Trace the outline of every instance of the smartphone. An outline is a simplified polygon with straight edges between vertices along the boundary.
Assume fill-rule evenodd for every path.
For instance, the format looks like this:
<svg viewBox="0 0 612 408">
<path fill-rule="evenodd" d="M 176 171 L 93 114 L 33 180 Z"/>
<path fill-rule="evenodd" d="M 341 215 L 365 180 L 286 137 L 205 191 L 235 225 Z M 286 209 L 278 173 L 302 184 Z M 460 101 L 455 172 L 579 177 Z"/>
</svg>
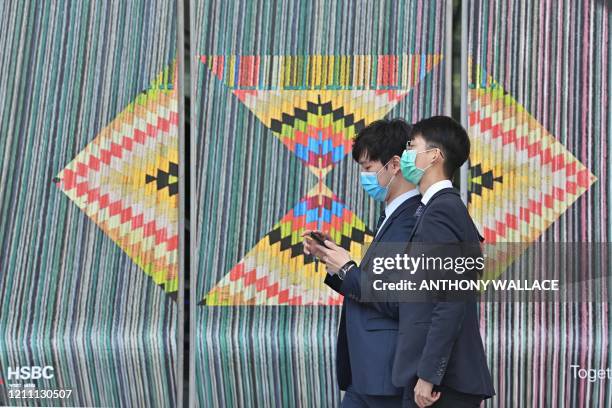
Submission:
<svg viewBox="0 0 612 408">
<path fill-rule="evenodd" d="M 318 244 L 327 248 L 327 247 L 324 243 L 324 242 L 326 239 L 322 234 L 315 232 L 310 232 L 309 234 L 311 238 L 313 238 Z"/>
</svg>

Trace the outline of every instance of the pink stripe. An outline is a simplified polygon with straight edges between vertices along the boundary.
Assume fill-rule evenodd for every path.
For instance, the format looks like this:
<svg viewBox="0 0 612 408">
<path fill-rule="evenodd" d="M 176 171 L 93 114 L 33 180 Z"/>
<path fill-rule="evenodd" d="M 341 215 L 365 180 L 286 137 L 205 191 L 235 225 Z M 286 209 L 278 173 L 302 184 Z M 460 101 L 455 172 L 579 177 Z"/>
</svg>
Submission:
<svg viewBox="0 0 612 408">
<path fill-rule="evenodd" d="M 542 406 L 539 397 L 539 390 L 538 390 L 540 378 L 539 371 L 539 366 L 540 349 L 539 345 L 541 328 L 539 320 L 540 320 L 540 312 L 539 307 L 542 305 L 538 303 L 533 303 L 533 320 L 531 329 L 533 341 L 533 359 L 526 364 L 530 365 L 533 380 L 532 385 L 532 401 L 538 401 L 537 406 Z"/>
<path fill-rule="evenodd" d="M 559 303 L 555 302 L 554 305 L 553 348 L 553 372 L 558 374 L 559 370 L 559 360 L 560 350 L 559 339 L 561 338 L 560 321 L 560 310 Z M 553 374 L 552 379 L 552 406 L 558 406 L 558 397 L 559 391 L 558 376 Z"/>
<path fill-rule="evenodd" d="M 421 54 L 422 52 L 421 47 L 421 43 L 419 40 L 423 41 L 422 32 L 422 18 L 416 18 L 416 37 L 417 41 L 415 41 L 415 53 L 417 54 Z M 422 2 L 417 2 L 417 16 L 422 16 Z"/>
<path fill-rule="evenodd" d="M 513 32 L 509 30 L 506 37 L 506 54 L 505 61 L 512 61 L 512 42 L 511 40 Z M 513 71 L 511 67 L 507 67 L 506 72 L 506 77 L 503 86 L 506 87 L 511 83 L 510 80 Z M 514 0 L 508 0 L 507 2 L 508 18 L 512 18 L 514 10 Z"/>
<path fill-rule="evenodd" d="M 543 4 L 540 3 L 538 20 L 537 25 L 538 31 L 535 61 L 537 69 L 537 77 L 536 86 L 531 88 L 536 92 L 532 96 L 531 100 L 536 101 L 536 111 L 534 115 L 545 128 L 548 128 L 547 123 L 547 118 L 543 116 L 543 107 L 546 103 L 544 88 L 544 82 L 543 74 L 545 66 L 545 61 L 546 45 L 544 41 L 544 33 L 543 24 L 545 20 L 545 16 Z"/>
<path fill-rule="evenodd" d="M 604 280 L 601 290 L 604 301 L 601 305 L 602 321 L 602 343 L 601 347 L 602 353 L 602 357 L 601 368 L 608 367 L 608 321 L 609 303 L 604 300 L 608 300 L 608 294 L 607 281 Z M 608 42 L 608 14 L 606 10 L 602 10 L 602 29 L 604 41 L 604 45 L 601 47 L 602 51 L 602 56 L 600 62 L 603 67 L 607 65 Z M 607 139 L 604 132 L 601 138 L 601 148 L 602 160 L 600 161 L 599 172 L 601 180 L 607 180 L 607 173 L 606 169 L 607 159 Z M 607 80 L 601 80 L 602 92 L 601 113 L 605 112 L 607 107 L 607 100 L 608 96 L 607 89 Z M 606 387 L 600 387 L 600 394 L 599 396 L 600 406 L 604 406 L 606 398 Z M 600 241 L 607 241 L 607 223 L 602 223 Z M 605 216 L 607 213 L 607 199 L 603 199 L 601 213 Z M 600 191 L 604 192 L 603 196 L 606 196 L 605 191 L 605 183 L 600 183 Z M 606 269 L 608 260 L 603 260 L 601 267 Z M 602 125 L 602 130 L 605 131 Z"/>
<path fill-rule="evenodd" d="M 602 333 L 604 333 L 602 343 L 602 351 L 604 349 L 602 367 L 608 367 L 608 335 L 609 331 L 608 326 L 608 320 L 609 304 L 605 301 L 602 305 L 603 324 Z M 608 14 L 606 10 L 602 10 L 602 17 L 603 37 L 605 42 L 602 49 L 601 65 L 606 67 L 608 59 Z M 600 166 L 601 180 L 607 180 L 607 172 L 606 168 L 607 160 L 607 138 L 602 136 L 602 146 L 601 150 L 603 154 Z M 601 113 L 605 112 L 608 105 L 608 98 L 607 81 L 602 80 L 602 94 Z M 607 281 L 604 281 L 602 288 L 602 298 L 608 300 L 608 294 Z M 601 387 L 600 394 L 600 405 L 604 406 L 606 391 L 605 387 Z M 603 223 L 602 233 L 602 241 L 607 240 L 607 223 Z M 607 198 L 602 201 L 602 214 L 606 215 L 608 211 L 607 208 Z M 599 188 L 605 191 L 605 183 L 601 183 Z"/>
<path fill-rule="evenodd" d="M 486 75 L 493 75 L 493 70 L 492 61 L 494 53 L 493 44 L 492 46 L 493 40 L 493 27 L 495 19 L 492 16 L 493 12 L 491 10 L 491 3 L 489 3 L 488 12 L 489 22 L 488 26 L 487 41 L 487 50 L 486 71 Z"/>
<path fill-rule="evenodd" d="M 412 121 L 415 122 L 420 119 L 419 114 L 419 109 L 421 105 L 421 95 L 420 86 L 415 86 L 413 93 L 414 97 L 413 101 L 412 114 Z M 421 41 L 424 41 L 422 34 L 422 23 L 423 19 L 419 18 L 416 18 L 416 30 L 415 53 L 419 55 L 422 51 L 421 45 Z M 416 16 L 422 16 L 422 2 L 417 2 L 417 11 Z"/>
<path fill-rule="evenodd" d="M 505 364 L 507 360 L 506 353 L 508 343 L 506 333 L 506 315 L 507 303 L 497 303 L 500 310 L 501 321 L 502 323 L 499 330 L 499 344 L 504 345 L 500 348 L 499 371 L 498 369 L 499 380 L 499 384 L 502 384 L 499 391 L 500 397 L 499 401 L 504 401 L 506 397 L 505 395 L 506 387 L 507 389 L 505 374 L 506 370 L 506 366 Z"/>
<path fill-rule="evenodd" d="M 585 85 L 588 84 L 588 67 L 589 31 L 588 2 L 584 2 L 582 33 L 582 56 L 581 60 L 582 64 L 582 74 L 581 83 Z M 589 313 L 588 306 L 584 301 L 581 305 L 581 335 L 579 341 L 586 338 L 590 335 Z M 580 138 L 582 141 L 580 155 L 584 163 L 587 143 L 586 123 L 587 117 L 586 110 L 587 106 L 582 105 L 581 126 Z M 586 344 L 580 341 L 580 363 L 583 367 L 588 365 L 587 361 L 588 343 Z M 579 387 L 579 399 L 581 407 L 585 406 L 587 391 L 585 388 L 585 382 L 581 381 Z M 586 242 L 587 236 L 587 223 L 581 223 L 581 240 Z M 581 98 L 584 105 L 588 96 L 587 86 L 581 86 L 582 92 Z M 585 220 L 586 214 L 586 207 L 584 204 L 581 208 L 581 219 Z M 586 299 L 587 293 L 586 288 L 583 288 L 583 299 Z M 583 198 L 581 203 L 586 204 L 586 199 Z M 588 193 L 582 196 L 587 197 Z"/>
</svg>

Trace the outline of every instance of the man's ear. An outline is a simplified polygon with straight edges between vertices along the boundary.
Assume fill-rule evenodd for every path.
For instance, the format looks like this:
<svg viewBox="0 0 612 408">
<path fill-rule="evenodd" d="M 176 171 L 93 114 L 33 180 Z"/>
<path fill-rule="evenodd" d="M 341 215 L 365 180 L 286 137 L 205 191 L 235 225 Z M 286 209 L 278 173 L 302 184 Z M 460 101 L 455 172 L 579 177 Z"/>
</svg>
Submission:
<svg viewBox="0 0 612 408">
<path fill-rule="evenodd" d="M 400 156 L 396 155 L 392 157 L 391 163 L 390 163 L 395 173 L 396 175 L 397 173 L 397 171 L 401 171 L 401 168 L 400 163 L 401 159 Z"/>
<path fill-rule="evenodd" d="M 435 154 L 436 156 L 433 162 L 434 163 L 443 163 L 444 159 L 444 156 L 441 149 L 437 147 L 436 146 Z"/>
</svg>

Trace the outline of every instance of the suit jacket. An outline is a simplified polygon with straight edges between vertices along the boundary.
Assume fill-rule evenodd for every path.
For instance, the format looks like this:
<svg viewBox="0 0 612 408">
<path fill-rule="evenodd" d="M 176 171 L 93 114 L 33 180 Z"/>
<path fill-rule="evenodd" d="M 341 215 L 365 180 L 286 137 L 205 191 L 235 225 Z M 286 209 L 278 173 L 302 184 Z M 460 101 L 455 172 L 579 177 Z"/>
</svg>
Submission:
<svg viewBox="0 0 612 408">
<path fill-rule="evenodd" d="M 338 334 L 336 362 L 339 387 L 345 391 L 350 384 L 356 392 L 369 395 L 401 395 L 403 391 L 401 387 L 395 387 L 391 380 L 392 365 L 396 342 L 398 324 L 396 303 L 376 302 L 360 303 L 361 295 L 360 267 L 355 267 L 348 271 L 343 281 L 336 275 L 326 274 L 325 283 L 344 297 Z M 421 196 L 417 195 L 406 200 L 391 214 L 364 255 L 361 265 L 366 265 L 372 256 L 374 246 L 380 242 L 407 242 L 415 223 L 414 213 L 420 202 Z"/>
<path fill-rule="evenodd" d="M 392 375 L 393 383 L 396 387 L 406 387 L 406 392 L 412 395 L 418 378 L 465 393 L 477 395 L 487 398 L 495 395 L 479 329 L 477 305 L 475 301 L 424 301 L 399 303 L 399 328 Z M 451 188 L 446 188 L 435 193 L 425 207 L 421 210 L 410 238 L 412 243 L 456 243 L 461 242 L 476 243 L 477 248 L 481 238 L 468 212 L 457 191 Z M 413 398 L 407 397 L 409 405 L 413 402 Z"/>
</svg>

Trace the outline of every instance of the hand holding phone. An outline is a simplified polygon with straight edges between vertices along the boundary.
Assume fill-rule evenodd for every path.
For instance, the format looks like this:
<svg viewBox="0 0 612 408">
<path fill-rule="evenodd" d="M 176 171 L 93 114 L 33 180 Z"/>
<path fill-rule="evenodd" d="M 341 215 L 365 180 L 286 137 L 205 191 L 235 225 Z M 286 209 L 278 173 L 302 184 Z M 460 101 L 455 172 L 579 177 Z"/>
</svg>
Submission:
<svg viewBox="0 0 612 408">
<path fill-rule="evenodd" d="M 323 235 L 317 232 L 313 231 L 312 230 L 309 234 L 310 237 L 315 240 L 318 244 L 327 248 L 329 248 L 325 245 L 324 241 L 327 239 Z"/>
</svg>

